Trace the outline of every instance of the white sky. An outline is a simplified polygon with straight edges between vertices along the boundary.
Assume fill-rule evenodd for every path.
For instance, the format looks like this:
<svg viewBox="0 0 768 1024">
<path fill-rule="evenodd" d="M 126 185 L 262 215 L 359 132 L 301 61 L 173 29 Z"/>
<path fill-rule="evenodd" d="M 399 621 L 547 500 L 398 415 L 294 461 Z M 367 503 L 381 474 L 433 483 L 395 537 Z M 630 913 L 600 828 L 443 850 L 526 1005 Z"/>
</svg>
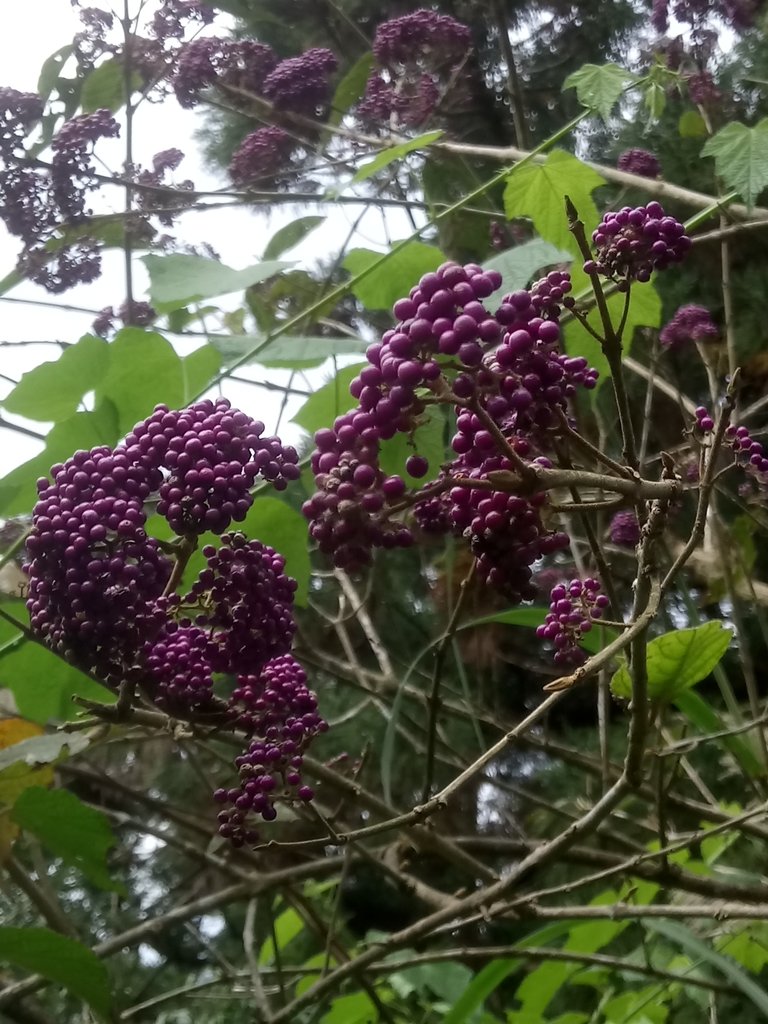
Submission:
<svg viewBox="0 0 768 1024">
<path fill-rule="evenodd" d="M 239 268 L 258 261 L 269 238 L 281 225 L 307 213 L 328 213 L 328 220 L 303 243 L 284 257 L 309 268 L 317 256 L 337 252 L 362 208 L 354 206 L 321 209 L 313 208 L 282 208 L 269 217 L 239 208 L 185 216 L 171 232 L 187 243 L 209 242 L 225 263 Z M 51 306 L 23 305 L 0 300 L 0 341 L 17 343 L 56 340 L 73 342 L 90 329 L 94 314 L 61 309 L 66 304 L 96 310 L 108 305 L 118 306 L 124 299 L 123 255 L 118 251 L 104 253 L 104 275 L 91 285 L 74 288 L 60 296 L 51 296 L 38 286 L 24 283 L 9 293 L 10 298 L 41 300 Z M 68 0 L 31 0 L 8 8 L 0 38 L 0 85 L 34 92 L 43 60 L 72 39 L 80 24 Z M 135 120 L 135 160 L 147 167 L 154 153 L 173 146 L 187 154 L 177 174 L 201 187 L 219 188 L 227 184 L 223 178 L 213 177 L 197 158 L 193 134 L 201 119 L 201 113 L 182 110 L 173 98 L 161 105 L 142 103 Z M 386 227 L 379 212 L 370 210 L 355 235 L 354 246 L 384 248 L 387 236 L 398 239 L 413 230 L 398 211 L 387 213 Z M 231 381 L 223 391 L 239 407 L 274 427 L 282 395 Z M 0 374 L 16 379 L 39 362 L 55 358 L 60 350 L 49 345 L 23 345 L 0 348 Z M 0 474 L 37 454 L 43 444 L 11 430 L 0 428 Z M 18 246 L 0 224 L 0 278 L 14 268 Z M 292 397 L 279 427 L 283 439 L 295 442 L 301 434 L 289 420 L 303 399 Z M 96 212 L 107 211 L 110 203 L 123 204 L 123 194 L 115 188 L 93 198 L 91 205 Z M 252 378 L 287 383 L 289 373 L 252 366 L 244 371 Z M 123 156 L 119 141 L 97 147 L 115 172 L 119 170 Z M 142 299 L 147 280 L 143 265 L 137 260 L 134 267 L 134 296 Z M 225 31 L 225 17 L 219 14 L 210 31 Z M 321 381 L 328 370 L 311 372 L 310 387 Z M 0 400 L 13 386 L 0 377 Z M 225 308 L 234 308 L 240 295 L 221 300 Z M 179 343 L 180 354 L 191 350 L 191 343 Z M 306 387 L 306 381 L 295 380 L 296 387 Z M 45 425 L 29 424 L 44 432 Z"/>
</svg>

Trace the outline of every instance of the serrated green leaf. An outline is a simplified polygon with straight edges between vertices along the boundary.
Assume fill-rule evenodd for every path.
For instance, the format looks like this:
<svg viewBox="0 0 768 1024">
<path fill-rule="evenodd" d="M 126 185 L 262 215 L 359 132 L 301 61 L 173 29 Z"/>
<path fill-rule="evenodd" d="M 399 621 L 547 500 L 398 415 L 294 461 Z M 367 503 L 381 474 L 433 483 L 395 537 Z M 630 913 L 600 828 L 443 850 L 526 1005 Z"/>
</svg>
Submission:
<svg viewBox="0 0 768 1024">
<path fill-rule="evenodd" d="M 444 133 L 442 130 L 434 130 L 420 135 L 405 142 L 387 148 L 378 153 L 373 159 L 362 165 L 351 179 L 342 186 L 339 190 L 334 192 L 335 197 L 343 193 L 346 188 L 364 181 L 368 179 L 391 164 L 415 151 L 427 148 L 442 137 Z"/>
<path fill-rule="evenodd" d="M 107 60 L 88 73 L 83 81 L 81 95 L 81 103 L 84 113 L 91 113 L 104 107 L 114 113 L 121 109 L 126 100 L 125 91 L 125 72 L 122 58 L 118 56 Z M 131 75 L 131 92 L 141 88 L 141 77 L 135 70 Z"/>
<path fill-rule="evenodd" d="M 106 371 L 109 361 L 109 346 L 103 339 L 90 335 L 85 335 L 75 344 L 65 349 L 57 360 L 46 362 L 23 374 L 19 383 L 1 403 L 8 412 L 35 420 L 57 422 L 74 414 L 78 405 L 85 394 L 96 387 Z"/>
<path fill-rule="evenodd" d="M 357 405 L 357 400 L 350 395 L 349 388 L 350 383 L 359 373 L 365 364 L 355 364 L 355 365 L 341 369 L 334 377 L 312 395 L 296 413 L 292 421 L 296 423 L 311 435 L 322 427 L 331 427 L 336 417 L 348 411 Z"/>
<path fill-rule="evenodd" d="M 116 842 L 116 838 L 106 817 L 100 812 L 84 804 L 72 793 L 64 789 L 51 790 L 36 786 L 25 790 L 15 803 L 11 817 L 21 828 L 35 835 L 52 854 L 78 870 L 94 885 L 106 891 L 125 892 L 123 884 L 111 876 L 107 862 L 107 855 Z"/>
<path fill-rule="evenodd" d="M 141 258 L 146 265 L 150 278 L 149 296 L 152 304 L 158 312 L 168 312 L 202 300 L 244 290 L 279 273 L 294 264 L 277 261 L 265 261 L 240 270 L 236 270 L 216 260 L 188 254 L 172 254 L 164 256 L 150 254 Z"/>
<path fill-rule="evenodd" d="M 637 80 L 637 76 L 613 63 L 602 65 L 587 64 L 567 77 L 563 85 L 563 90 L 575 88 L 579 102 L 585 107 L 596 110 L 607 121 L 616 102 L 628 86 Z"/>
<path fill-rule="evenodd" d="M 389 257 L 381 267 L 362 280 L 352 286 L 352 292 L 368 310 L 389 309 L 400 298 L 407 295 L 423 274 L 436 270 L 445 260 L 443 253 L 435 247 L 414 240 Z M 343 266 L 351 275 L 355 276 L 378 262 L 384 254 L 365 249 L 354 249 L 349 252 L 343 262 Z"/>
<path fill-rule="evenodd" d="M 363 96 L 373 65 L 373 53 L 369 51 L 360 56 L 339 82 L 334 94 L 331 105 L 332 112 L 328 122 L 333 126 L 338 126 L 341 122 L 345 113 Z"/>
<path fill-rule="evenodd" d="M 541 239 L 536 238 L 505 251 L 483 262 L 485 269 L 496 269 L 502 276 L 502 283 L 495 295 L 502 296 L 523 288 L 535 277 L 542 267 L 573 261 L 573 256 L 570 252 L 560 249 Z"/>
<path fill-rule="evenodd" d="M 368 344 L 362 339 L 345 336 L 332 337 L 322 336 L 281 336 L 272 340 L 254 335 L 234 335 L 226 338 L 220 336 L 211 338 L 211 343 L 221 354 L 226 363 L 237 360 L 255 348 L 256 352 L 249 362 L 268 367 L 292 369 L 305 369 L 319 366 L 328 358 L 332 356 L 364 352 Z"/>
<path fill-rule="evenodd" d="M 544 163 L 527 163 L 512 170 L 507 180 L 504 193 L 504 208 L 508 219 L 524 217 L 532 221 L 538 235 L 545 241 L 579 256 L 578 247 L 569 228 L 565 208 L 565 197 L 569 196 L 589 232 L 598 223 L 598 212 L 591 195 L 594 189 L 605 183 L 605 179 L 590 167 L 572 155 L 561 150 L 553 150 Z"/>
<path fill-rule="evenodd" d="M 112 402 L 103 402 L 92 412 L 82 412 L 57 423 L 47 435 L 45 448 L 40 454 L 13 470 L 0 480 L 0 513 L 6 517 L 30 512 L 36 498 L 36 480 L 48 474 L 52 465 L 67 460 L 77 449 L 88 449 L 103 444 L 114 444 L 120 436 L 117 411 Z"/>
<path fill-rule="evenodd" d="M 722 178 L 727 188 L 740 194 L 748 207 L 752 207 L 757 197 L 768 184 L 768 118 L 764 118 L 751 128 L 739 123 L 728 124 L 708 140 L 702 150 L 702 156 L 712 156 L 715 160 L 716 173 Z"/>
<path fill-rule="evenodd" d="M 647 646 L 648 693 L 651 700 L 669 702 L 674 700 L 708 675 L 723 657 L 732 637 L 730 630 L 726 629 L 720 621 L 714 621 L 692 628 L 670 632 L 654 639 Z M 611 691 L 615 696 L 627 699 L 631 697 L 631 680 L 628 668 L 624 665 L 617 670 L 611 681 Z"/>
<path fill-rule="evenodd" d="M 445 427 L 445 419 L 441 411 L 434 408 L 428 408 L 413 435 L 397 434 L 380 445 L 380 466 L 387 475 L 400 475 L 409 487 L 419 487 L 435 479 L 446 456 Z M 430 468 L 423 478 L 413 478 L 406 472 L 405 465 L 407 458 L 413 454 L 418 454 L 427 459 Z"/>
<path fill-rule="evenodd" d="M 97 388 L 97 397 L 111 400 L 117 410 L 121 433 L 126 433 L 139 421 L 149 415 L 157 403 L 165 403 L 172 408 L 184 405 L 185 385 L 182 362 L 168 341 L 161 334 L 137 327 L 126 327 L 118 332 L 110 346 L 109 368 Z"/>
<path fill-rule="evenodd" d="M 683 113 L 680 118 L 678 124 L 678 129 L 679 135 L 683 138 L 702 138 L 707 136 L 707 129 L 705 121 L 698 110 L 688 110 Z"/>
<path fill-rule="evenodd" d="M 80 943 L 45 928 L 0 927 L 0 961 L 20 969 L 37 973 L 61 986 L 88 1004 L 98 1014 L 105 1018 L 110 1014 L 111 1000 L 109 981 L 105 965 L 86 947 Z"/>
<path fill-rule="evenodd" d="M 303 216 L 285 225 L 274 234 L 264 249 L 263 260 L 274 260 L 297 245 L 327 219 L 323 216 Z"/>
</svg>

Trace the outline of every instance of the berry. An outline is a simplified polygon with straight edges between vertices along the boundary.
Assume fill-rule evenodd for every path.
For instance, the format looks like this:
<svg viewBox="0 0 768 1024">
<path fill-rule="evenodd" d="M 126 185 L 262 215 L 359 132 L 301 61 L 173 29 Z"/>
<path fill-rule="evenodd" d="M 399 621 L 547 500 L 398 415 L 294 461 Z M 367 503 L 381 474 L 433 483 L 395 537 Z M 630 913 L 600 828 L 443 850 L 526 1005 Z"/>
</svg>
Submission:
<svg viewBox="0 0 768 1024">
<path fill-rule="evenodd" d="M 619 170 L 650 178 L 657 178 L 660 172 L 660 166 L 657 157 L 652 153 L 646 150 L 638 148 L 633 148 L 623 152 L 618 156 L 617 166 Z"/>
<path fill-rule="evenodd" d="M 550 641 L 555 649 L 553 659 L 558 668 L 574 668 L 586 661 L 586 655 L 579 645 L 584 634 L 591 630 L 593 622 L 600 619 L 609 602 L 607 597 L 602 594 L 599 581 L 589 578 L 585 580 L 574 579 L 569 584 L 559 584 L 553 587 L 550 596 L 550 610 L 543 624 L 536 629 L 537 637 Z"/>
<path fill-rule="evenodd" d="M 620 211 L 606 213 L 592 236 L 596 254 L 594 261 L 588 261 L 583 265 L 586 273 L 597 272 L 609 278 L 617 280 L 625 289 L 632 280 L 648 282 L 653 271 L 667 268 L 670 264 L 681 262 L 691 245 L 683 225 L 673 217 L 666 216 L 660 204 L 654 201 L 637 208 L 623 207 Z"/>
<path fill-rule="evenodd" d="M 659 336 L 661 344 L 669 350 L 683 348 L 691 342 L 706 342 L 715 340 L 720 336 L 720 331 L 713 321 L 710 311 L 704 307 L 696 305 L 688 305 L 678 308 L 673 317 L 662 329 Z"/>
<path fill-rule="evenodd" d="M 609 527 L 609 532 L 612 543 L 620 547 L 633 548 L 638 544 L 640 537 L 640 527 L 635 513 L 630 510 L 623 510 L 616 513 L 611 520 Z"/>
</svg>

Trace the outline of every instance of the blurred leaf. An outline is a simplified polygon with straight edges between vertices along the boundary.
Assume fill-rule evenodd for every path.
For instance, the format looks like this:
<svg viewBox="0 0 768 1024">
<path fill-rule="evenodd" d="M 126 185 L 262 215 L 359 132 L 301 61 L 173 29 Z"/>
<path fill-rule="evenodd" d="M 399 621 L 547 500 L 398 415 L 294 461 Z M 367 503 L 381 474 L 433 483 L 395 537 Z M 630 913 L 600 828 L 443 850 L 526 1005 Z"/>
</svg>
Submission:
<svg viewBox="0 0 768 1024">
<path fill-rule="evenodd" d="M 291 420 L 296 423 L 311 435 L 322 427 L 330 427 L 338 416 L 357 406 L 357 400 L 350 395 L 349 388 L 350 383 L 359 373 L 365 364 L 357 364 L 341 369 L 330 381 L 316 391 L 304 404 Z"/>
<path fill-rule="evenodd" d="M 75 413 L 78 405 L 85 394 L 96 387 L 106 371 L 109 361 L 109 346 L 103 339 L 90 335 L 85 335 L 75 344 L 66 348 L 56 360 L 45 362 L 23 374 L 19 382 L 1 404 L 8 412 L 35 420 L 57 422 Z"/>
<path fill-rule="evenodd" d="M 274 935 L 277 941 L 277 950 L 282 953 L 292 940 L 304 931 L 305 927 L 303 920 L 293 908 L 288 908 L 274 919 Z M 268 937 L 261 947 L 258 959 L 259 966 L 265 966 L 272 963 L 275 957 L 275 943 L 272 937 Z"/>
<path fill-rule="evenodd" d="M 369 1024 L 380 1019 L 377 1007 L 365 992 L 357 992 L 334 999 L 331 1005 L 331 1009 L 320 1020 L 320 1024 Z"/>
<path fill-rule="evenodd" d="M 264 250 L 263 257 L 264 261 L 276 259 L 284 253 L 297 245 L 317 227 L 327 219 L 323 216 L 304 216 L 293 221 L 279 229 L 271 238 Z"/>
<path fill-rule="evenodd" d="M 644 103 L 649 115 L 650 121 L 656 121 L 660 119 L 666 107 L 667 99 L 667 94 L 664 86 L 661 82 L 650 80 L 647 85 L 644 94 Z"/>
<path fill-rule="evenodd" d="M 502 284 L 496 295 L 501 296 L 522 289 L 537 276 L 537 272 L 543 267 L 573 261 L 572 253 L 557 248 L 542 239 L 536 238 L 505 251 L 485 261 L 483 265 L 485 269 L 495 269 L 502 274 Z"/>
<path fill-rule="evenodd" d="M 768 184 L 768 118 L 764 118 L 752 128 L 736 122 L 726 125 L 707 141 L 702 150 L 702 156 L 714 156 L 717 175 L 722 178 L 727 188 L 738 192 L 750 208 L 754 205 L 755 199 Z"/>
<path fill-rule="evenodd" d="M 689 690 L 676 696 L 674 702 L 680 712 L 700 730 L 702 734 L 725 732 L 728 727 L 725 721 L 696 692 Z M 743 770 L 751 777 L 761 777 L 764 772 L 763 765 L 750 745 L 739 736 L 724 736 L 719 741 L 738 761 Z"/>
<path fill-rule="evenodd" d="M 477 974 L 454 1004 L 443 1020 L 443 1024 L 464 1024 L 469 1021 L 476 1010 L 481 1007 L 486 998 L 495 991 L 509 975 L 520 968 L 521 960 L 514 960 L 495 960 L 488 964 Z"/>
<path fill-rule="evenodd" d="M 244 290 L 279 273 L 294 264 L 275 261 L 262 262 L 240 270 L 235 270 L 214 259 L 185 254 L 172 254 L 163 256 L 150 254 L 142 258 L 150 277 L 150 299 L 157 312 L 168 312 L 202 300 Z"/>
<path fill-rule="evenodd" d="M 569 228 L 565 208 L 565 197 L 569 196 L 588 232 L 599 223 L 598 212 L 592 197 L 593 190 L 606 182 L 601 175 L 574 156 L 561 150 L 553 150 L 544 163 L 527 163 L 512 170 L 508 176 L 504 192 L 504 206 L 507 219 L 526 218 L 531 220 L 538 235 L 553 245 L 579 256 L 578 247 Z"/>
<path fill-rule="evenodd" d="M 701 939 L 687 926 L 674 921 L 661 919 L 644 919 L 642 923 L 646 930 L 660 935 L 675 945 L 679 946 L 694 959 L 708 964 L 714 968 L 745 995 L 761 1012 L 764 1016 L 768 1016 L 768 992 L 744 973 L 734 961 L 717 952 Z"/>
<path fill-rule="evenodd" d="M 413 240 L 389 257 L 381 266 L 362 280 L 352 285 L 351 291 L 368 310 L 389 310 L 398 299 L 407 295 L 423 274 L 436 270 L 446 260 L 443 254 L 437 247 Z M 378 263 L 384 254 L 365 249 L 354 249 L 349 252 L 343 262 L 343 267 L 354 277 Z"/>
<path fill-rule="evenodd" d="M 430 407 L 420 419 L 421 423 L 411 436 L 400 433 L 380 444 L 380 467 L 388 475 L 401 475 L 409 487 L 418 487 L 427 484 L 438 476 L 441 465 L 446 460 L 445 418 L 440 410 Z M 413 454 L 417 454 L 427 459 L 430 468 L 423 478 L 413 478 L 406 472 L 405 465 L 407 458 Z"/>
<path fill-rule="evenodd" d="M 549 608 L 533 606 L 513 609 L 480 617 L 461 624 L 457 629 L 461 630 L 495 623 L 514 625 L 524 627 L 535 628 L 544 623 Z M 591 654 L 596 654 L 605 646 L 618 636 L 618 631 L 609 627 L 602 627 L 596 626 L 593 630 L 583 635 L 580 646 Z"/>
<path fill-rule="evenodd" d="M 359 57 L 342 78 L 335 91 L 331 105 L 330 125 L 336 127 L 341 124 L 344 114 L 363 96 L 373 65 L 373 53 L 369 51 Z"/>
<path fill-rule="evenodd" d="M 21 719 L 0 719 L 0 772 L 4 773 L 8 768 L 22 765 L 28 769 L 52 764 L 63 756 L 68 756 L 80 752 L 88 746 L 90 741 L 84 733 L 44 733 L 40 725 Z M 8 737 L 15 732 L 17 738 L 13 740 L 11 745 L 7 745 Z"/>
<path fill-rule="evenodd" d="M 115 114 L 126 103 L 125 88 L 125 70 L 122 58 L 118 56 L 105 61 L 87 74 L 82 83 L 81 104 L 84 113 L 91 113 L 104 107 Z M 132 92 L 141 88 L 142 81 L 140 75 L 135 71 L 130 75 Z"/>
<path fill-rule="evenodd" d="M 198 397 L 220 370 L 222 361 L 220 353 L 213 344 L 206 344 L 181 360 L 184 392 L 183 403 L 189 403 Z"/>
<path fill-rule="evenodd" d="M 417 150 L 427 148 L 442 137 L 444 133 L 441 129 L 424 133 L 407 141 L 387 148 L 378 153 L 373 159 L 361 166 L 352 178 L 338 189 L 333 192 L 333 196 L 337 197 L 348 187 L 366 180 L 392 163 Z"/>
<path fill-rule="evenodd" d="M 120 433 L 125 435 L 139 421 L 147 417 L 158 403 L 166 403 L 171 409 L 183 406 L 185 399 L 185 386 L 182 362 L 169 342 L 160 334 L 137 327 L 125 327 L 118 332 L 110 346 L 110 360 L 108 369 L 97 389 L 97 396 L 111 400 L 118 412 Z"/>
<path fill-rule="evenodd" d="M 325 336 L 281 336 L 272 340 L 252 335 L 234 336 L 226 338 L 220 336 L 211 338 L 211 343 L 221 354 L 225 362 L 237 360 L 251 350 L 257 350 L 249 362 L 268 367 L 292 369 L 305 369 L 319 366 L 330 356 L 364 352 L 368 345 L 364 340 L 346 336 L 329 337 Z"/>
<path fill-rule="evenodd" d="M 606 122 L 609 119 L 614 105 L 628 86 L 637 80 L 637 76 L 613 63 L 602 65 L 587 64 L 568 76 L 563 85 L 563 90 L 575 88 L 579 102 L 585 107 L 598 111 Z"/>
<path fill-rule="evenodd" d="M 80 943 L 44 928 L 0 927 L 0 961 L 21 969 L 37 973 L 61 986 L 87 1003 L 98 1014 L 104 1018 L 109 1015 L 111 1000 L 109 981 L 105 965 L 86 947 Z"/>
<path fill-rule="evenodd" d="M 49 785 L 53 779 L 53 771 L 48 767 L 42 768 L 32 767 L 25 757 L 25 745 L 42 737 L 42 726 L 18 717 L 0 718 L 0 865 L 5 860 L 18 833 L 18 828 L 11 819 L 10 812 L 16 800 L 27 787 L 38 785 Z"/>
<path fill-rule="evenodd" d="M 80 412 L 54 425 L 46 437 L 45 448 L 40 454 L 13 470 L 0 480 L 0 515 L 6 517 L 30 512 L 37 496 L 36 479 L 47 475 L 54 464 L 63 462 L 79 449 L 87 449 L 104 444 L 112 445 L 118 440 L 120 433 L 116 408 L 110 401 L 104 401 L 99 404 L 93 412 Z"/>
<path fill-rule="evenodd" d="M 647 648 L 648 695 L 650 700 L 669 702 L 674 700 L 708 675 L 721 660 L 732 638 L 732 633 L 719 621 L 713 621 L 693 628 L 669 632 L 650 641 Z M 631 680 L 627 666 L 622 664 L 611 680 L 611 690 L 614 696 L 630 699 L 632 691 Z"/>
<path fill-rule="evenodd" d="M 76 695 L 106 703 L 112 703 L 115 699 L 113 694 L 39 644 L 28 640 L 0 654 L 0 683 L 13 692 L 19 713 L 32 720 L 43 724 L 51 720 L 66 721 L 74 719 L 78 713 L 78 709 L 72 701 L 72 695 Z"/>
<path fill-rule="evenodd" d="M 16 800 L 11 817 L 23 829 L 34 834 L 54 856 L 82 872 L 92 884 L 104 890 L 126 893 L 122 883 L 112 878 L 107 863 L 108 852 L 116 844 L 116 838 L 106 817 L 100 812 L 85 805 L 72 793 L 65 789 L 49 790 L 36 786 L 27 790 Z"/>
<path fill-rule="evenodd" d="M 44 102 L 49 98 L 58 81 L 62 68 L 74 51 L 74 46 L 70 43 L 59 48 L 43 62 L 38 79 L 37 92 Z"/>
<path fill-rule="evenodd" d="M 706 137 L 708 133 L 705 121 L 698 110 L 688 110 L 681 115 L 678 124 L 678 129 L 679 135 L 683 138 L 701 138 Z"/>
</svg>

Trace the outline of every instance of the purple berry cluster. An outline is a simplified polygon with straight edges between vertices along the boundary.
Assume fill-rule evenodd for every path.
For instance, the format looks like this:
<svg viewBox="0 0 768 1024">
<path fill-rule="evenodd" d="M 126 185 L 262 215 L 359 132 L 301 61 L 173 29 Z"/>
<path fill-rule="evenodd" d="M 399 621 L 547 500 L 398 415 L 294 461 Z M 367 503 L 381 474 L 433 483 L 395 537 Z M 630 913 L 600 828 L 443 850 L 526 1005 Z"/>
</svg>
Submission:
<svg viewBox="0 0 768 1024">
<path fill-rule="evenodd" d="M 103 138 L 113 138 L 119 136 L 119 126 L 109 110 L 101 109 L 91 114 L 85 114 L 74 117 L 64 123 L 52 142 L 53 156 L 51 162 L 51 188 L 53 197 L 63 217 L 70 222 L 77 223 L 86 215 L 85 192 L 95 186 L 91 156 L 94 143 Z"/>
<path fill-rule="evenodd" d="M 316 697 L 308 688 L 306 672 L 289 653 L 267 662 L 259 676 L 239 674 L 231 702 L 237 707 L 238 723 L 254 736 L 246 752 L 235 760 L 240 780 L 238 787 L 217 790 L 213 797 L 218 803 L 233 805 L 219 813 L 219 833 L 237 846 L 258 841 L 258 832 L 248 824 L 247 814 L 258 815 L 263 821 L 273 821 L 277 815 L 275 801 L 279 798 L 289 801 L 310 802 L 315 791 L 302 780 L 303 754 L 314 737 L 327 729 L 327 725 L 318 713 Z"/>
<path fill-rule="evenodd" d="M 550 610 L 543 625 L 536 628 L 537 637 L 551 642 L 555 650 L 553 657 L 554 663 L 561 669 L 579 667 L 586 659 L 586 655 L 579 645 L 584 634 L 590 631 L 594 621 L 599 620 L 609 603 L 608 599 L 601 591 L 601 585 L 596 579 L 588 578 L 584 580 L 576 579 L 567 584 L 559 584 L 552 589 L 550 596 Z"/>
<path fill-rule="evenodd" d="M 635 548 L 640 538 L 640 526 L 636 514 L 630 510 L 621 510 L 613 516 L 609 525 L 609 535 L 612 543 L 622 548 Z"/>
<path fill-rule="evenodd" d="M 92 329 L 96 335 L 106 338 L 115 329 L 115 320 L 119 320 L 125 326 L 147 327 L 157 319 L 157 312 L 149 303 L 137 300 L 125 301 L 116 311 L 110 306 L 103 308 L 93 322 Z"/>
<path fill-rule="evenodd" d="M 760 0 L 676 0 L 670 5 L 670 0 L 654 0 L 651 18 L 652 26 L 660 33 L 666 32 L 669 26 L 670 6 L 675 20 L 689 25 L 698 32 L 713 16 L 722 21 L 735 31 L 743 31 L 753 25 L 760 8 Z"/>
<path fill-rule="evenodd" d="M 339 65 L 336 57 L 329 49 L 313 48 L 295 57 L 283 60 L 265 77 L 263 95 L 272 102 L 276 109 L 309 117 L 319 116 L 327 106 L 331 96 L 331 77 Z"/>
<path fill-rule="evenodd" d="M 182 39 L 191 24 L 206 25 L 211 24 L 215 17 L 215 12 L 212 8 L 198 0 L 163 0 L 151 19 L 150 29 L 153 37 L 163 42 Z"/>
<path fill-rule="evenodd" d="M 706 69 L 687 76 L 686 81 L 689 96 L 692 102 L 700 106 L 706 107 L 718 104 L 722 99 L 723 94 L 716 84 L 713 75 Z"/>
<path fill-rule="evenodd" d="M 691 244 L 683 225 L 673 217 L 667 216 L 659 203 L 654 201 L 637 208 L 624 207 L 620 211 L 606 213 L 592 236 L 596 258 L 585 262 L 584 271 L 589 274 L 598 273 L 616 281 L 620 288 L 626 288 L 632 280 L 648 282 L 654 270 L 661 270 L 682 261 Z"/>
<path fill-rule="evenodd" d="M 467 58 L 472 46 L 470 29 L 449 16 L 423 9 L 388 21 L 378 26 L 373 45 L 375 66 L 367 83 L 365 93 L 356 110 L 357 115 L 366 127 L 388 127 L 394 130 L 419 127 L 429 120 L 450 85 L 452 95 L 456 92 L 458 70 Z"/>
<path fill-rule="evenodd" d="M 247 40 L 234 40 L 215 37 L 206 37 L 193 40 L 182 47 L 173 79 L 173 87 L 179 104 L 185 108 L 193 108 L 200 102 L 202 91 L 215 86 L 230 90 L 229 97 L 235 104 L 242 104 L 245 98 L 237 93 L 242 92 L 254 95 L 262 95 L 267 77 L 278 66 L 278 58 L 269 45 Z"/>
<path fill-rule="evenodd" d="M 181 411 L 171 411 L 165 406 L 158 406 L 151 417 L 135 427 L 124 442 L 128 453 L 144 465 L 166 471 L 159 488 L 158 514 L 167 519 L 174 532 L 181 536 L 195 536 L 207 531 L 223 533 L 232 522 L 242 522 L 253 501 L 250 490 L 259 476 L 280 491 L 299 476 L 298 456 L 294 448 L 282 445 L 279 438 L 264 436 L 265 425 L 232 408 L 226 399 L 201 401 Z"/>
<path fill-rule="evenodd" d="M 280 127 L 269 125 L 248 134 L 233 155 L 229 169 L 233 182 L 239 186 L 266 187 L 283 184 L 289 181 L 294 171 L 293 161 L 297 148 L 296 140 Z"/>
<path fill-rule="evenodd" d="M 720 335 L 720 330 L 714 322 L 711 313 L 706 307 L 691 304 L 678 308 L 671 320 L 662 329 L 659 336 L 661 344 L 669 350 L 684 348 L 692 342 L 710 342 L 716 340 Z"/>
<path fill-rule="evenodd" d="M 152 161 L 152 169 L 139 170 L 136 175 L 137 189 L 137 207 L 146 214 L 156 214 L 161 225 L 168 227 L 173 226 L 178 211 L 182 211 L 189 206 L 190 198 L 189 193 L 194 190 L 194 183 L 188 179 L 172 184 L 166 181 L 166 176 L 177 169 L 184 158 L 184 153 L 176 147 L 156 153 Z"/>
<path fill-rule="evenodd" d="M 639 148 L 633 148 L 624 151 L 618 156 L 617 165 L 619 170 L 649 178 L 657 178 L 660 172 L 660 166 L 657 157 L 649 151 Z"/>
<path fill-rule="evenodd" d="M 12 88 L 2 87 L 0 91 L 0 158 L 5 162 L 13 161 L 24 155 L 24 140 L 35 124 L 41 119 L 43 112 L 43 102 L 37 94 L 20 92 Z"/>
<path fill-rule="evenodd" d="M 374 547 L 407 546 L 413 542 L 412 530 L 394 514 L 410 505 L 420 531 L 431 534 L 450 531 L 466 539 L 477 560 L 479 573 L 514 602 L 532 598 L 531 564 L 569 544 L 566 535 L 546 527 L 542 517 L 547 498 L 541 494 L 521 496 L 487 486 L 494 472 L 514 476 L 521 460 L 539 468 L 550 465 L 544 455 L 562 424 L 568 402 L 580 387 L 594 387 L 597 375 L 583 358 L 566 356 L 559 349 L 561 307 L 569 304 L 570 280 L 567 274 L 555 270 L 530 288 L 504 297 L 494 313 L 487 302 L 500 283 L 500 275 L 471 264 L 447 263 L 428 275 L 392 308 L 398 324 L 367 350 L 368 364 L 349 387 L 359 406 L 336 420 L 332 429 L 318 431 L 312 462 L 318 492 L 303 506 L 313 539 L 339 565 L 351 569 L 369 563 Z M 431 401 L 452 402 L 456 408 L 455 460 L 441 467 L 436 482 L 409 496 L 403 476 L 385 476 L 379 465 L 380 443 L 399 433 L 411 434 L 418 445 L 418 426 Z M 404 465 L 410 477 L 423 478 L 431 467 L 416 451 Z"/>
<path fill-rule="evenodd" d="M 737 464 L 750 476 L 760 492 L 764 495 L 768 492 L 768 454 L 762 444 L 754 439 L 746 426 L 728 425 L 724 435 L 724 445 L 730 448 L 735 456 Z M 715 422 L 706 407 L 700 406 L 695 411 L 695 427 L 700 434 L 711 434 L 715 428 Z"/>
<path fill-rule="evenodd" d="M 178 593 L 183 568 L 201 533 L 211 527 L 217 534 L 244 516 L 253 499 L 248 490 L 258 475 L 280 488 L 298 475 L 296 452 L 275 438 L 263 438 L 264 426 L 220 400 L 199 402 L 179 412 L 160 405 L 114 449 L 104 446 L 77 453 L 38 482 L 38 499 L 27 544 L 28 606 L 32 631 L 51 649 L 115 689 L 125 681 L 139 687 L 145 696 L 174 716 L 216 715 L 221 723 L 245 731 L 251 744 L 243 757 L 282 784 L 270 797 L 267 818 L 274 817 L 274 799 L 311 800 L 313 793 L 300 779 L 301 755 L 314 736 L 325 729 L 303 671 L 289 654 L 295 631 L 294 608 L 295 581 L 286 575 L 284 557 L 259 541 L 231 532 L 203 548 L 205 563 L 186 593 Z M 181 536 L 163 547 L 146 533 L 147 517 L 152 504 Z M 233 820 L 222 821 L 221 834 L 239 842 L 248 830 L 242 801 Z M 214 693 L 214 675 L 238 677 L 234 691 L 227 698 Z M 258 801 L 247 808 L 259 812 Z"/>
</svg>

